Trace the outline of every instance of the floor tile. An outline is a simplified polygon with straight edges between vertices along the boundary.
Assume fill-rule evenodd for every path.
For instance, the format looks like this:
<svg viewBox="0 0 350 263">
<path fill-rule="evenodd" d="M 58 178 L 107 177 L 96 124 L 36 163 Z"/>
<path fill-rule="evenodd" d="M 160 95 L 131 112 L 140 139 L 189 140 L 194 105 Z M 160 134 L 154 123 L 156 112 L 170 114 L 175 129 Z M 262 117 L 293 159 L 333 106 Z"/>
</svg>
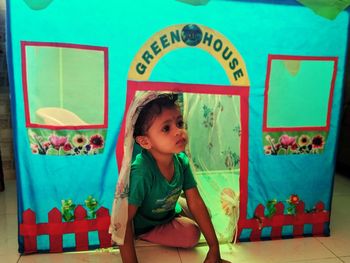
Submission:
<svg viewBox="0 0 350 263">
<path fill-rule="evenodd" d="M 323 259 L 307 260 L 303 261 L 305 260 L 299 261 L 290 261 L 287 263 L 342 263 L 343 261 L 341 259 L 337 258 L 325 258 Z"/>
<path fill-rule="evenodd" d="M 350 257 L 341 257 L 341 260 L 345 263 L 350 263 Z"/>
<path fill-rule="evenodd" d="M 72 253 L 50 254 L 35 254 L 31 255 L 21 256 L 18 263 L 72 263 L 76 262 L 76 263 L 80 262 L 103 263 L 111 263 L 109 262 L 118 263 L 122 263 L 119 253 L 120 252 L 85 252 L 83 253 Z"/>
<path fill-rule="evenodd" d="M 0 230 L 1 236 L 0 234 L 0 239 L 13 237 L 17 237 L 18 220 L 16 214 L 6 214 L 0 216 Z"/>
<path fill-rule="evenodd" d="M 284 262 L 302 260 L 309 260 L 327 258 L 335 258 L 335 256 L 319 242 L 313 238 L 299 238 L 297 239 L 279 240 L 273 241 L 251 242 L 239 243 L 235 245 L 222 245 L 221 250 L 222 258 L 234 262 L 250 262 L 255 263 L 278 262 Z M 207 247 L 199 247 L 193 250 L 179 250 L 180 255 L 182 262 L 189 262 L 193 263 L 202 262 L 207 252 Z"/>
<path fill-rule="evenodd" d="M 0 192 L 0 207 L 1 207 L 0 211 L 0 215 L 9 214 L 16 214 L 17 212 L 17 205 L 16 186 L 16 181 L 14 180 L 6 180 L 5 183 L 5 190 L 4 192 Z"/>
<path fill-rule="evenodd" d="M 2 237 L 2 235 L 1 234 L 0 241 L 0 256 L 4 256 L 13 255 L 18 256 L 18 241 L 17 236 L 14 236 L 10 238 L 6 237 Z M 0 261 L 0 262 L 4 262 L 2 261 Z"/>
<path fill-rule="evenodd" d="M 337 256 L 339 257 L 350 256 L 350 244 L 349 246 L 350 240 L 350 231 L 346 229 L 346 232 L 341 232 L 335 235 L 333 235 L 329 237 L 322 237 L 318 238 L 321 243 L 328 249 Z"/>
<path fill-rule="evenodd" d="M 339 174 L 335 174 L 334 187 L 334 189 L 333 194 L 336 195 L 346 194 L 350 194 L 349 190 L 350 188 L 350 178 L 347 176 L 346 176 Z"/>
<path fill-rule="evenodd" d="M 20 256 L 15 254 L 10 254 L 6 255 L 0 255 L 0 262 L 7 263 L 17 263 L 19 259 Z"/>
<path fill-rule="evenodd" d="M 344 204 L 348 204 L 350 201 L 350 194 L 346 195 L 340 195 L 334 196 L 333 200 L 331 220 L 330 226 L 331 232 L 329 237 L 321 237 L 317 238 L 320 242 L 337 256 L 339 257 L 344 256 L 350 256 L 350 213 L 349 209 L 344 208 Z"/>
<path fill-rule="evenodd" d="M 139 263 L 170 263 L 184 263 L 188 261 L 182 261 L 180 260 L 178 250 L 174 248 L 158 247 L 140 247 L 138 248 L 137 249 L 137 255 Z M 192 260 L 187 262 L 192 263 Z"/>
<path fill-rule="evenodd" d="M 253 257 L 249 262 L 253 262 L 257 259 L 265 259 L 260 262 L 284 262 L 302 260 L 309 260 L 336 257 L 330 251 L 323 246 L 319 241 L 314 238 L 297 238 L 293 239 L 289 239 L 272 241 L 261 242 L 247 243 L 244 251 Z"/>
<path fill-rule="evenodd" d="M 343 221 L 350 221 L 350 209 L 347 209 L 347 206 L 344 205 L 349 204 L 350 200 L 350 186 L 349 188 L 349 194 L 345 195 L 346 194 L 340 195 L 334 195 L 332 199 L 331 216 L 331 224 L 334 220 L 334 222 Z"/>
</svg>

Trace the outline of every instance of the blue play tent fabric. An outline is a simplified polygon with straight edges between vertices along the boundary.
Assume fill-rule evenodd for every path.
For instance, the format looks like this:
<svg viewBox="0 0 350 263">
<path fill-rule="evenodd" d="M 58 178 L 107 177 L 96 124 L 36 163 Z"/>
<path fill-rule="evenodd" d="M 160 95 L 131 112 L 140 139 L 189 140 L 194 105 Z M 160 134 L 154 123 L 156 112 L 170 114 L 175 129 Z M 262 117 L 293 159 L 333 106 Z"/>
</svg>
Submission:
<svg viewBox="0 0 350 263">
<path fill-rule="evenodd" d="M 118 177 L 118 167 L 121 163 L 124 117 L 134 96 L 145 90 L 169 91 L 183 93 L 185 109 L 191 107 L 192 94 L 206 94 L 198 105 L 198 119 L 192 122 L 192 134 L 201 144 L 193 146 L 198 155 L 202 152 L 208 153 L 215 145 L 206 137 L 200 137 L 196 131 L 198 126 L 206 128 L 225 125 L 226 121 L 220 119 L 220 112 L 235 111 L 235 125 L 229 126 L 233 133 L 222 138 L 223 146 L 237 140 L 229 147 L 216 150 L 215 156 L 224 160 L 223 165 L 209 169 L 230 172 L 236 171 L 238 185 L 227 190 L 222 182 L 218 191 L 209 189 L 216 184 L 208 172 L 203 175 L 201 164 L 193 158 L 192 163 L 197 172 L 197 180 L 208 177 L 201 185 L 212 214 L 220 211 L 230 217 L 227 203 L 211 202 L 219 195 L 232 196 L 232 189 L 239 192 L 239 216 L 236 237 L 241 241 L 312 235 L 330 235 L 329 227 L 335 157 L 348 36 L 349 13 L 343 10 L 332 20 L 318 15 L 309 8 L 292 1 L 282 4 L 275 1 L 211 1 L 197 6 L 181 1 L 118 1 L 108 0 L 100 2 L 93 1 L 23 0 L 19 1 L 7 1 L 7 45 L 11 90 L 11 106 L 14 135 L 18 193 L 19 251 L 24 253 L 84 250 L 110 246 L 109 217 Z M 232 96 L 236 106 L 231 108 L 225 98 Z M 214 93 L 217 99 L 209 100 Z"/>
</svg>

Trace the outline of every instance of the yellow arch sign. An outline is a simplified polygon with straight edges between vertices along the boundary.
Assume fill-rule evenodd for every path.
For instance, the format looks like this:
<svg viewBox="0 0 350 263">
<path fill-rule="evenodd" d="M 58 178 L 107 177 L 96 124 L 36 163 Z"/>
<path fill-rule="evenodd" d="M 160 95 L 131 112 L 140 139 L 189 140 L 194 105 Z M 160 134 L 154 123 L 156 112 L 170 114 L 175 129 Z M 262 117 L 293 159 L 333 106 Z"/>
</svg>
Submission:
<svg viewBox="0 0 350 263">
<path fill-rule="evenodd" d="M 180 24 L 178 25 L 170 26 L 155 34 L 146 42 L 136 55 L 131 65 L 129 72 L 128 79 L 132 80 L 143 81 L 148 80 L 153 69 L 161 57 L 173 50 L 178 48 L 191 47 L 201 48 L 211 54 L 221 65 L 225 71 L 231 84 L 237 86 L 249 86 L 249 80 L 245 64 L 242 58 L 236 49 L 226 37 L 219 33 L 205 26 L 196 24 Z"/>
</svg>

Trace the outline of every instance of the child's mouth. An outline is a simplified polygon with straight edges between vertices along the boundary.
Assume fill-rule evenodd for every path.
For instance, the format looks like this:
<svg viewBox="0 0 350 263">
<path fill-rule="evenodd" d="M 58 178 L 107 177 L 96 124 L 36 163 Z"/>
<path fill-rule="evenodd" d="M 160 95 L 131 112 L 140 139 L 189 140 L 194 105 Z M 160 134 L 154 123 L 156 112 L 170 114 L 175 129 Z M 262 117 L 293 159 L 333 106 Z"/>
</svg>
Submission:
<svg viewBox="0 0 350 263">
<path fill-rule="evenodd" d="M 181 139 L 177 141 L 176 144 L 177 145 L 185 145 L 186 143 L 186 139 Z"/>
</svg>

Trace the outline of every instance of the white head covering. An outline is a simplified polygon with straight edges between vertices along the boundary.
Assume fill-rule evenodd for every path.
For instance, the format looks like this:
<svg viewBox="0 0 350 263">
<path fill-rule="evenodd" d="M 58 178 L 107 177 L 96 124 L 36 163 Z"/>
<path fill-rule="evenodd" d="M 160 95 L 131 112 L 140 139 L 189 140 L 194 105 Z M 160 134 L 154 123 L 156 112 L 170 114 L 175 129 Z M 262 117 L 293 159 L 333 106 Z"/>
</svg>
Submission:
<svg viewBox="0 0 350 263">
<path fill-rule="evenodd" d="M 123 245 L 126 229 L 128 217 L 128 205 L 129 183 L 130 171 L 134 142 L 133 134 L 134 132 L 134 126 L 139 115 L 141 108 L 149 102 L 157 98 L 163 92 L 148 91 L 136 93 L 134 98 L 127 113 L 125 124 L 124 150 L 124 154 L 116 188 L 112 209 L 111 222 L 109 229 L 109 233 L 112 234 L 112 240 L 119 245 Z"/>
</svg>

